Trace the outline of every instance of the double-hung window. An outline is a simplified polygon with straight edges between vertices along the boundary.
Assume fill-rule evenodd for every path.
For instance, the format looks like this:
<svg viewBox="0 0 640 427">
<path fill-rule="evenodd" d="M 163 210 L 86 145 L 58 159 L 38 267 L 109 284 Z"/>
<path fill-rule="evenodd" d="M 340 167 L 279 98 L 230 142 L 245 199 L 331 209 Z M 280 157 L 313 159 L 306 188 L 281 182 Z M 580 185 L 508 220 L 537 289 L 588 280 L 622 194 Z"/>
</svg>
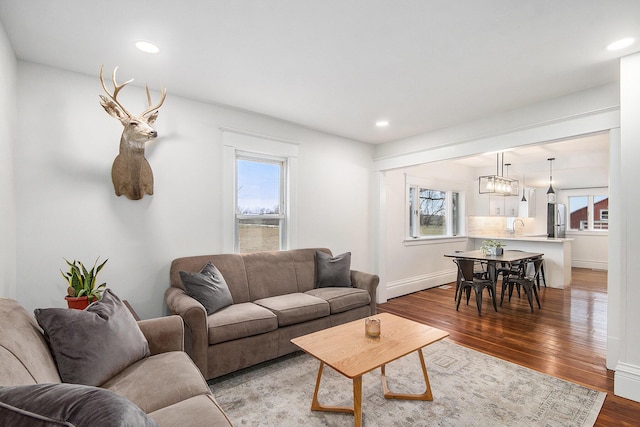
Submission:
<svg viewBox="0 0 640 427">
<path fill-rule="evenodd" d="M 459 193 L 454 191 L 431 188 L 424 186 L 408 183 L 408 236 L 413 239 L 420 238 L 456 236 L 460 233 L 460 214 L 459 203 L 460 197 Z"/>
<path fill-rule="evenodd" d="M 224 142 L 222 232 L 222 250 L 226 252 L 245 253 L 249 252 L 285 250 L 297 246 L 297 192 L 298 144 L 292 141 L 229 129 L 221 128 Z"/>
<path fill-rule="evenodd" d="M 238 152 L 236 159 L 236 218 L 235 222 L 236 244 L 236 253 L 242 253 L 264 251 L 276 251 L 282 249 L 282 243 L 286 241 L 286 210 L 285 189 L 286 159 L 278 158 L 258 157 L 254 155 Z"/>
</svg>

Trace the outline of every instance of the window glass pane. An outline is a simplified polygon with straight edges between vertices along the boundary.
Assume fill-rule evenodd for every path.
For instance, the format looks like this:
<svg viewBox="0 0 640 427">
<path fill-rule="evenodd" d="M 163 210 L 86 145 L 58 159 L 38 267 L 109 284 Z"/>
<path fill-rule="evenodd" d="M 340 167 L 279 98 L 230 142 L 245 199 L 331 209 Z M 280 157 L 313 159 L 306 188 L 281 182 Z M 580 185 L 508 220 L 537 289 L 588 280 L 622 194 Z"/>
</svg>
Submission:
<svg viewBox="0 0 640 427">
<path fill-rule="evenodd" d="M 242 159 L 237 159 L 237 213 L 241 214 L 250 215 L 278 214 L 282 212 L 281 207 L 281 175 L 282 163 Z"/>
<path fill-rule="evenodd" d="M 238 253 L 245 253 L 263 251 L 275 251 L 280 250 L 280 232 L 281 220 L 277 218 L 265 218 L 258 217 L 247 219 L 238 219 Z"/>
<path fill-rule="evenodd" d="M 593 196 L 594 210 L 594 224 L 593 228 L 596 230 L 608 230 L 608 196 Z"/>
<path fill-rule="evenodd" d="M 569 220 L 570 218 L 569 227 L 571 229 L 584 230 L 588 230 L 588 196 L 570 196 L 569 199 Z"/>
<path fill-rule="evenodd" d="M 284 200 L 282 196 L 283 188 L 284 165 L 283 161 L 242 158 L 237 158 L 236 215 L 236 249 L 238 253 L 243 253 L 261 251 L 276 251 L 281 249 L 284 236 L 285 218 L 281 215 L 286 211 L 283 206 Z"/>
<path fill-rule="evenodd" d="M 459 195 L 457 192 L 453 192 L 452 195 L 452 235 L 457 236 L 459 233 Z"/>
<path fill-rule="evenodd" d="M 420 227 L 420 235 L 425 236 L 446 235 L 446 193 L 441 191 L 426 189 L 420 189 L 420 211 L 419 215 Z"/>
</svg>

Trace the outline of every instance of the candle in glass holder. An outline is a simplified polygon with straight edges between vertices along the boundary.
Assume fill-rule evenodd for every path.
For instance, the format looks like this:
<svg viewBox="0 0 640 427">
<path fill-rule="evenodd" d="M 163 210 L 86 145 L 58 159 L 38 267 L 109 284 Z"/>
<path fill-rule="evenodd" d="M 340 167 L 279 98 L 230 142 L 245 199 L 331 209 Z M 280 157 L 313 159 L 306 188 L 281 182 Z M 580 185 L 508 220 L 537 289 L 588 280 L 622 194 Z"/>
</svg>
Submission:
<svg viewBox="0 0 640 427">
<path fill-rule="evenodd" d="M 380 319 L 376 318 L 366 318 L 365 321 L 365 332 L 367 336 L 376 338 L 380 336 L 381 326 L 381 324 Z"/>
</svg>

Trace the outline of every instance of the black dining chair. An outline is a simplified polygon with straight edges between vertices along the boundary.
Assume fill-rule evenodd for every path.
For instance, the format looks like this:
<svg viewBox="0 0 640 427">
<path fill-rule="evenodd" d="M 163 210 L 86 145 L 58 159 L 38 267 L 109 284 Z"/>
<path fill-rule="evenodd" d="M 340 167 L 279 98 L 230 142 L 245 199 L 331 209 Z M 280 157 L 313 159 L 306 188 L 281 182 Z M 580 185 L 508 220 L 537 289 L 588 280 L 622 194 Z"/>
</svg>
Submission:
<svg viewBox="0 0 640 427">
<path fill-rule="evenodd" d="M 491 297 L 495 311 L 497 312 L 497 306 L 495 290 L 495 284 L 491 279 L 479 278 L 474 275 L 474 267 L 475 261 L 468 259 L 459 259 L 457 258 L 453 260 L 456 264 L 458 268 L 458 282 L 456 288 L 457 299 L 456 310 L 457 312 L 464 293 L 465 294 L 468 305 L 472 288 L 475 292 L 477 308 L 479 316 L 481 316 L 482 298 L 483 289 L 487 289 Z"/>
<path fill-rule="evenodd" d="M 509 276 L 507 280 L 507 285 L 509 288 L 509 302 L 513 290 L 512 286 L 518 286 L 522 287 L 526 295 L 532 312 L 534 312 L 533 301 L 533 297 L 535 297 L 538 307 L 541 308 L 540 300 L 538 295 L 537 282 L 541 269 L 543 261 L 542 257 L 532 259 L 533 267 L 533 275 L 526 275 L 523 277 L 513 277 Z M 504 297 L 505 287 L 503 284 L 501 300 L 501 305 Z"/>
</svg>

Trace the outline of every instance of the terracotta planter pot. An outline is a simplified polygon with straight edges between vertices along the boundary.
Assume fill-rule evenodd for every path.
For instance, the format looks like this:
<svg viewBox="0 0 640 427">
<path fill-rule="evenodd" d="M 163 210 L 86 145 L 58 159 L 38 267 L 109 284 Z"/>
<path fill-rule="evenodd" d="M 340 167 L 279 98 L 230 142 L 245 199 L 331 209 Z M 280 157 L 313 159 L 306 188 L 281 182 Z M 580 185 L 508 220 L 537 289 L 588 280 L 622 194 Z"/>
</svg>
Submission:
<svg viewBox="0 0 640 427">
<path fill-rule="evenodd" d="M 66 302 L 67 300 L 68 308 L 73 309 L 75 309 L 84 310 L 89 304 L 90 303 L 87 296 L 78 297 L 74 297 L 66 296 L 65 297 Z M 93 298 L 92 301 L 90 302 L 93 302 Z"/>
</svg>

